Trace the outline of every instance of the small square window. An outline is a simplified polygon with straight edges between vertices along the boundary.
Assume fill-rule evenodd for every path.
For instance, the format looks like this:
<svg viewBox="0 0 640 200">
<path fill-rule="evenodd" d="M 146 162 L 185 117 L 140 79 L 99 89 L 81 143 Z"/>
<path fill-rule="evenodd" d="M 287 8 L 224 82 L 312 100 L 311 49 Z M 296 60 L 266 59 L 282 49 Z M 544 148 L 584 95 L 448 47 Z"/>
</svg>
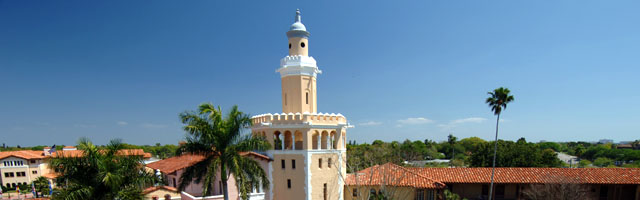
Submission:
<svg viewBox="0 0 640 200">
<path fill-rule="evenodd" d="M 284 169 L 285 169 L 285 161 L 283 158 L 281 161 L 281 168 Z"/>
<path fill-rule="evenodd" d="M 321 167 L 322 169 L 322 158 L 320 158 L 318 164 L 320 169 Z"/>
</svg>

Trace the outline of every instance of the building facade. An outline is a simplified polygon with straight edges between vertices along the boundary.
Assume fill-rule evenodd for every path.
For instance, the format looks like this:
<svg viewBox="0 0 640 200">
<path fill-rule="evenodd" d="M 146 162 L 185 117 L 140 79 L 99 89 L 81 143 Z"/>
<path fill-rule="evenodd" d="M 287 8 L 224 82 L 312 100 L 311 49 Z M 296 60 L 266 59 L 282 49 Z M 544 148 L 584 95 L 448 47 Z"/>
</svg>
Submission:
<svg viewBox="0 0 640 200">
<path fill-rule="evenodd" d="M 18 185 L 25 184 L 30 184 L 34 180 L 44 174 L 50 173 L 49 170 L 45 161 L 44 162 L 45 155 L 43 151 L 22 150 L 24 151 L 18 151 L 0 152 L 0 184 L 8 188 L 14 188 Z"/>
<path fill-rule="evenodd" d="M 265 170 L 271 180 L 270 191 L 266 194 L 268 199 L 286 200 L 291 199 L 343 199 L 344 182 L 346 175 L 346 130 L 349 126 L 346 117 L 340 114 L 318 113 L 317 108 L 317 77 L 322 71 L 317 67 L 315 59 L 309 55 L 309 38 L 310 34 L 301 20 L 300 10 L 297 10 L 295 20 L 286 34 L 288 38 L 288 55 L 281 59 L 280 68 L 276 70 L 280 75 L 282 91 L 282 113 L 256 115 L 252 117 L 253 122 L 252 135 L 263 137 L 270 142 L 273 148 L 265 153 L 273 160 Z"/>
</svg>

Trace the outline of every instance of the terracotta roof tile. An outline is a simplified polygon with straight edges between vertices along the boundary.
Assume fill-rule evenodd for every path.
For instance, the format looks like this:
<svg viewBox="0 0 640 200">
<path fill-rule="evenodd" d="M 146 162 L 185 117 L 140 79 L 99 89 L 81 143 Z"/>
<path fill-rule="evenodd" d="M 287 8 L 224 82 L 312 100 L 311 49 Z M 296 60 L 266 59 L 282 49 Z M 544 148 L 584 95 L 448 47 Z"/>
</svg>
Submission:
<svg viewBox="0 0 640 200">
<path fill-rule="evenodd" d="M 155 170 L 159 170 L 164 173 L 168 173 L 169 174 L 174 172 L 188 167 L 192 165 L 205 159 L 204 155 L 189 154 L 185 154 L 180 156 L 176 156 L 147 164 L 147 167 L 151 168 Z M 267 160 L 271 160 L 269 157 L 255 152 L 241 152 L 240 155 L 243 156 L 252 156 Z"/>
<path fill-rule="evenodd" d="M 568 182 L 586 184 L 640 184 L 640 169 L 636 168 L 496 168 L 495 176 L 494 178 L 496 183 L 549 183 Z M 490 183 L 491 168 L 408 168 L 409 170 L 427 177 L 446 183 Z"/>
<path fill-rule="evenodd" d="M 23 150 L 19 151 L 10 151 L 0 152 L 0 159 L 2 159 L 10 157 L 16 157 L 26 159 L 41 159 L 45 157 L 43 151 L 27 150 Z"/>
<path fill-rule="evenodd" d="M 158 161 L 148 164 L 146 166 L 155 170 L 159 170 L 164 173 L 170 174 L 178 170 L 186 168 L 192 165 L 205 159 L 205 156 L 201 155 L 189 154 L 184 154 L 186 155 L 176 156 Z"/>
<path fill-rule="evenodd" d="M 346 180 L 346 185 L 372 186 L 374 185 L 381 186 L 379 185 L 393 186 L 408 187 L 432 189 L 437 189 L 444 188 L 446 184 L 432 179 L 413 172 L 403 167 L 390 163 L 382 165 L 377 165 L 358 172 L 354 174 L 348 174 Z"/>
</svg>

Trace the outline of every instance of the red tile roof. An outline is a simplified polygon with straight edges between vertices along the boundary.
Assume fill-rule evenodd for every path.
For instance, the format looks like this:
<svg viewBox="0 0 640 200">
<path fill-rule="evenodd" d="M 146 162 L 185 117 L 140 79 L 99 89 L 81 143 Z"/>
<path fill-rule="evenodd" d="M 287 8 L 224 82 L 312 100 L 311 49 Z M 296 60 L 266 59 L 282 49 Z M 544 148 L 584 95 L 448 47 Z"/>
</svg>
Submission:
<svg viewBox="0 0 640 200">
<path fill-rule="evenodd" d="M 192 165 L 205 159 L 205 156 L 201 155 L 189 154 L 184 154 L 186 155 L 176 156 L 158 161 L 146 165 L 148 167 L 156 170 L 160 170 L 161 172 L 169 174 L 174 172 L 188 167 Z"/>
<path fill-rule="evenodd" d="M 147 194 L 157 190 L 163 189 L 161 190 L 167 190 L 173 192 L 178 192 L 178 189 L 174 187 L 166 186 L 152 186 L 154 187 L 150 187 L 143 190 L 142 194 Z"/>
<path fill-rule="evenodd" d="M 346 180 L 346 185 L 369 186 L 377 186 L 384 185 L 389 186 L 412 187 L 416 188 L 437 189 L 444 188 L 445 184 L 411 171 L 403 167 L 390 163 L 382 165 L 378 165 L 365 169 L 354 174 L 348 174 Z"/>
<path fill-rule="evenodd" d="M 496 183 L 527 183 L 531 184 L 540 183 L 551 183 L 566 182 L 586 184 L 640 184 L 640 169 L 636 168 L 496 168 L 495 176 L 494 178 Z M 490 183 L 491 168 L 407 168 L 411 171 L 436 180 L 446 183 Z"/>
<path fill-rule="evenodd" d="M 188 167 L 192 165 L 205 159 L 205 155 L 189 154 L 185 154 L 180 156 L 176 156 L 147 164 L 147 167 L 151 168 L 155 170 L 160 170 L 161 172 L 169 174 L 174 172 Z M 241 152 L 240 155 L 243 156 L 253 156 L 258 158 L 267 160 L 267 161 L 271 160 L 269 157 L 255 152 Z"/>
<path fill-rule="evenodd" d="M 457 183 L 490 183 L 491 168 L 429 168 L 403 167 L 388 163 L 383 165 L 377 165 L 358 172 L 358 181 L 355 180 L 356 174 L 348 174 L 346 182 L 347 185 L 379 185 L 384 184 L 394 186 L 406 186 L 420 188 L 431 188 L 428 186 L 438 186 L 442 183 L 446 184 Z M 495 183 L 510 184 L 508 183 L 529 184 L 554 183 L 604 184 L 631 184 L 640 185 L 640 168 L 496 168 L 495 178 Z M 388 182 L 384 182 L 385 178 Z"/>
<path fill-rule="evenodd" d="M 45 157 L 43 151 L 27 150 L 22 150 L 20 151 L 10 151 L 0 152 L 0 159 L 2 159 L 10 157 L 15 157 L 29 160 L 30 159 L 41 159 Z"/>
</svg>

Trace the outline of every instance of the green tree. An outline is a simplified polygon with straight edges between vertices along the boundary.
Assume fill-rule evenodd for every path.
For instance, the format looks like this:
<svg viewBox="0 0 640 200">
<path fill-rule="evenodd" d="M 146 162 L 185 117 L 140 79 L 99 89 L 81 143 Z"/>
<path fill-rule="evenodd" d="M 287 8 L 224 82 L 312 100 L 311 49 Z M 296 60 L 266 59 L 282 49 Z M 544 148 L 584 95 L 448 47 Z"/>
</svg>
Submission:
<svg viewBox="0 0 640 200">
<path fill-rule="evenodd" d="M 593 163 L 594 166 L 602 167 L 606 167 L 612 165 L 613 165 L 613 160 L 610 159 L 605 157 L 599 157 L 595 159 Z"/>
<path fill-rule="evenodd" d="M 44 195 L 48 195 L 49 193 L 49 183 L 48 179 L 42 176 L 40 176 L 33 181 L 34 186 L 37 192 L 41 192 L 40 193 Z M 35 193 L 37 194 L 39 193 Z M 35 195 L 37 196 L 39 195 Z"/>
<path fill-rule="evenodd" d="M 506 109 L 508 103 L 514 101 L 514 97 L 510 93 L 510 89 L 501 87 L 496 89 L 492 92 L 488 92 L 489 96 L 485 101 L 497 117 L 496 124 L 496 129 L 494 151 L 492 171 L 490 188 L 489 192 L 489 196 L 492 197 L 494 179 L 495 169 L 495 163 L 497 150 L 498 132 L 499 123 L 500 115 L 503 109 Z"/>
<path fill-rule="evenodd" d="M 60 171 L 61 176 L 56 179 L 57 183 L 62 186 L 56 189 L 52 199 L 78 200 L 87 199 L 103 200 L 122 199 L 143 199 L 142 191 L 143 187 L 152 185 L 158 178 L 147 172 L 144 169 L 142 156 L 129 156 L 117 153 L 125 147 L 120 140 L 112 140 L 104 149 L 100 149 L 86 138 L 80 138 L 77 148 L 83 151 L 83 155 L 79 157 L 65 156 L 52 157 L 49 161 L 50 168 Z"/>
<path fill-rule="evenodd" d="M 582 168 L 588 167 L 592 164 L 589 160 L 583 159 L 584 160 L 580 160 L 578 164 L 579 167 Z"/>
<path fill-rule="evenodd" d="M 248 199 L 248 193 L 253 189 L 261 186 L 266 189 L 270 186 L 265 172 L 257 161 L 241 155 L 242 152 L 253 151 L 263 151 L 270 148 L 270 144 L 262 137 L 252 137 L 241 134 L 242 130 L 251 127 L 251 120 L 249 116 L 238 110 L 237 106 L 233 106 L 228 114 L 224 117 L 221 109 L 209 103 L 199 105 L 198 111 L 185 112 L 180 114 L 181 122 L 185 124 L 184 129 L 188 134 L 186 138 L 186 143 L 178 148 L 176 155 L 187 153 L 205 155 L 205 159 L 185 169 L 180 179 L 179 190 L 184 190 L 191 182 L 202 183 L 204 195 L 211 195 L 213 184 L 217 176 L 220 176 L 225 200 L 229 200 L 227 181 L 231 173 L 235 179 L 237 188 L 242 199 Z"/>
</svg>

